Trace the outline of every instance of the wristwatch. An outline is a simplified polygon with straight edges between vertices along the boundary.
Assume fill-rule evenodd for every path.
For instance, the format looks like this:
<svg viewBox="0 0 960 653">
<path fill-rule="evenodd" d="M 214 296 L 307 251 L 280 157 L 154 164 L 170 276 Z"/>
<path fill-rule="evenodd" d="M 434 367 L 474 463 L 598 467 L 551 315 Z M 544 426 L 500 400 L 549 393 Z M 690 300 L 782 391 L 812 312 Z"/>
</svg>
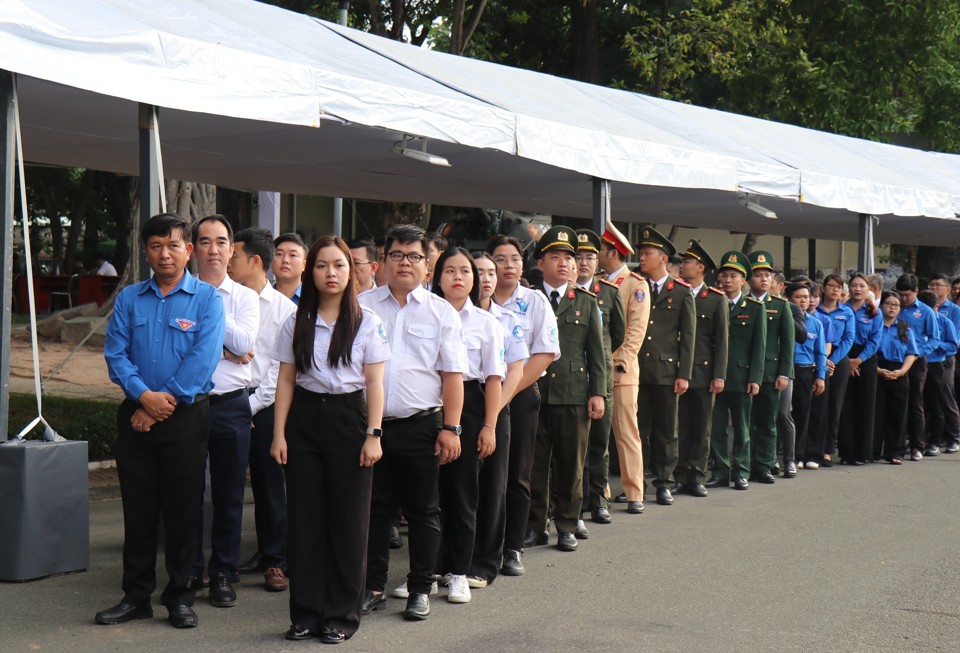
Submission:
<svg viewBox="0 0 960 653">
<path fill-rule="evenodd" d="M 366 430 L 366 434 L 377 438 L 381 438 L 383 433 L 382 428 L 369 428 Z"/>
<path fill-rule="evenodd" d="M 462 427 L 459 425 L 453 425 L 443 424 L 441 430 L 449 431 L 453 433 L 459 437 L 462 433 Z"/>
</svg>

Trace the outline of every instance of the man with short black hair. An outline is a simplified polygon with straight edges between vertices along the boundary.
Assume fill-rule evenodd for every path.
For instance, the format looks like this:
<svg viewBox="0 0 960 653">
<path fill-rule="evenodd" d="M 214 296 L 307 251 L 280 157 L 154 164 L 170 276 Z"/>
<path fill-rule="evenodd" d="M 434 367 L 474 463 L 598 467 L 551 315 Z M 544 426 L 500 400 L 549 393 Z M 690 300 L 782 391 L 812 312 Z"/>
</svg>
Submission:
<svg viewBox="0 0 960 653">
<path fill-rule="evenodd" d="M 367 239 L 356 239 L 348 244 L 351 253 L 358 282 L 358 293 L 364 292 L 377 286 L 375 277 L 380 266 L 379 250 L 373 240 Z"/>
<path fill-rule="evenodd" d="M 920 461 L 926 448 L 926 424 L 923 397 L 927 373 L 927 356 L 935 350 L 939 342 L 940 331 L 934 311 L 925 304 L 917 301 L 918 289 L 918 278 L 912 274 L 906 273 L 897 278 L 896 290 L 902 304 L 899 318 L 910 326 L 920 355 L 916 359 L 908 372 L 909 390 L 907 429 L 910 459 Z"/>
<path fill-rule="evenodd" d="M 939 441 L 928 443 L 927 452 L 934 455 L 940 451 L 951 454 L 960 451 L 960 412 L 957 405 L 955 388 L 957 368 L 955 355 L 947 355 L 941 363 L 940 378 L 937 384 L 937 391 L 940 395 L 939 403 L 942 407 L 942 420 L 935 423 L 937 431 L 942 433 Z M 934 307 L 942 324 L 944 319 L 950 322 L 956 333 L 960 334 L 960 307 L 948 300 L 951 286 L 950 277 L 941 273 L 934 273 L 927 287 L 936 295 Z M 933 434 L 935 428 L 931 427 L 927 430 Z M 941 328 L 942 336 L 945 329 Z M 928 391 L 928 396 L 932 393 Z"/>
<path fill-rule="evenodd" d="M 276 280 L 275 287 L 278 291 L 296 304 L 299 302 L 302 275 L 306 262 L 307 247 L 302 239 L 298 234 L 291 232 L 279 235 L 273 242 L 275 250 L 273 262 L 271 268 Z"/>
</svg>

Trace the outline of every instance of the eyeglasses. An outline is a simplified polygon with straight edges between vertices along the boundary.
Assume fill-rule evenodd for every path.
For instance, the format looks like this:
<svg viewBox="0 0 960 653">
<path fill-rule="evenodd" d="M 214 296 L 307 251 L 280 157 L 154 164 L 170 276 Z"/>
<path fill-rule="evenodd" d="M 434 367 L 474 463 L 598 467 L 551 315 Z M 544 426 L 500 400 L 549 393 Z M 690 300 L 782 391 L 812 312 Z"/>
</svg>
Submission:
<svg viewBox="0 0 960 653">
<path fill-rule="evenodd" d="M 422 254 L 414 252 L 409 253 L 405 253 L 398 251 L 391 251 L 386 255 L 389 259 L 395 262 L 400 262 L 405 259 L 412 264 L 416 264 L 427 258 Z"/>
<path fill-rule="evenodd" d="M 891 302 L 887 301 L 882 303 L 882 306 L 887 307 L 894 308 L 892 307 L 900 308 L 901 304 L 898 302 Z"/>
<path fill-rule="evenodd" d="M 939 287 L 946 288 L 950 287 L 949 285 L 943 282 L 932 282 L 927 285 L 931 288 Z"/>
<path fill-rule="evenodd" d="M 513 256 L 509 257 L 505 256 L 497 256 L 493 259 L 496 265 L 505 265 L 508 263 L 515 265 L 523 265 L 523 258 L 519 256 Z"/>
<path fill-rule="evenodd" d="M 842 289 L 842 286 L 833 283 L 829 283 L 824 286 L 827 289 L 835 290 L 836 289 Z"/>
</svg>

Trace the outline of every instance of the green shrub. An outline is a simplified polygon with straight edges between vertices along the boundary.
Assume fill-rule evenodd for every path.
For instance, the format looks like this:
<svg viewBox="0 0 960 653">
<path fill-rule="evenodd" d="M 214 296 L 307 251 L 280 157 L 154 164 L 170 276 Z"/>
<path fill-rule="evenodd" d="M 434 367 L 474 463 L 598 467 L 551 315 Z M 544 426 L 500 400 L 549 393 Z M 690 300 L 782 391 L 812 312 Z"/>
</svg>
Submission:
<svg viewBox="0 0 960 653">
<path fill-rule="evenodd" d="M 112 458 L 113 445 L 116 438 L 116 415 L 118 407 L 116 403 L 85 399 L 44 396 L 43 401 L 43 414 L 45 419 L 60 435 L 69 440 L 84 440 L 88 442 L 88 455 L 90 460 L 100 460 Z M 10 394 L 9 436 L 14 435 L 36 417 L 36 400 L 34 395 L 22 394 Z M 31 439 L 42 439 L 43 426 L 41 422 L 26 436 Z"/>
</svg>

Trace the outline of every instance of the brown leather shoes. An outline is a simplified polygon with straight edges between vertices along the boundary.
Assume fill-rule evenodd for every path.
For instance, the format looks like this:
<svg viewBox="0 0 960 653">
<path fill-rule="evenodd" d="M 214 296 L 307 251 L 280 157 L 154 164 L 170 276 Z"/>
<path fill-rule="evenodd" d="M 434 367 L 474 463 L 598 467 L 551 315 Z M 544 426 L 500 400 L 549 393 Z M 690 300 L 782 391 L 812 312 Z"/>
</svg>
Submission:
<svg viewBox="0 0 960 653">
<path fill-rule="evenodd" d="M 265 585 L 266 591 L 277 592 L 282 592 L 288 590 L 288 580 L 283 570 L 276 567 L 271 567 L 264 573 Z"/>
</svg>

